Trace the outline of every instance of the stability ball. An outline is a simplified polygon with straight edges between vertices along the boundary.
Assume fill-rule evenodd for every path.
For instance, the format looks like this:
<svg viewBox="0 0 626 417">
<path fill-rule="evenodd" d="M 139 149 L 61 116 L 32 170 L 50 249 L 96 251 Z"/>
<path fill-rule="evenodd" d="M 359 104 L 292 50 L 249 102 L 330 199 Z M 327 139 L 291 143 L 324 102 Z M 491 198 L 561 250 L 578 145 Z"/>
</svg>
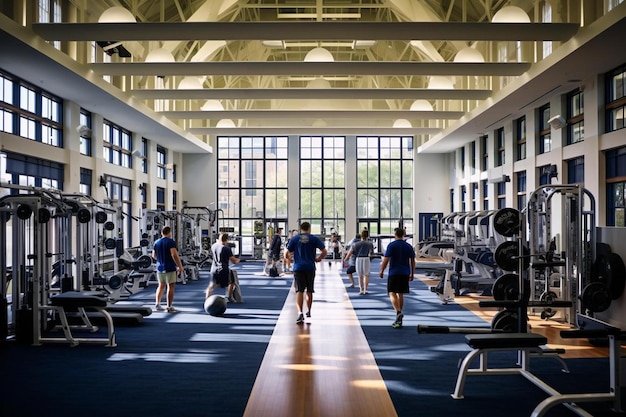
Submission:
<svg viewBox="0 0 626 417">
<path fill-rule="evenodd" d="M 227 306 L 227 302 L 225 298 L 221 296 L 217 295 L 212 295 L 206 299 L 204 305 L 204 310 L 209 314 L 213 316 L 222 316 L 226 310 Z"/>
</svg>

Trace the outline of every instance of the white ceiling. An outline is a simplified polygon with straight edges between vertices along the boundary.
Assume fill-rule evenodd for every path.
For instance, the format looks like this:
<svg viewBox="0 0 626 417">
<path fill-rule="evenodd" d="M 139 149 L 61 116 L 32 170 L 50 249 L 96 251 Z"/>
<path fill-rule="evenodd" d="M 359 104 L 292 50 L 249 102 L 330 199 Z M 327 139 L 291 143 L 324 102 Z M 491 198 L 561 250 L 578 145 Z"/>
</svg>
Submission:
<svg viewBox="0 0 626 417">
<path fill-rule="evenodd" d="M 625 62 L 620 43 L 626 30 L 626 5 L 619 6 L 612 13 L 582 29 L 579 24 L 491 24 L 489 19 L 508 2 L 500 0 L 471 1 L 439 0 L 215 0 L 177 1 L 148 0 L 116 1 L 99 0 L 88 2 L 90 8 L 76 11 L 81 23 L 35 24 L 32 33 L 0 16 L 1 67 L 104 116 L 180 152 L 207 152 L 209 135 L 234 134 L 415 134 L 423 143 L 420 152 L 448 152 L 490 130 L 498 121 L 544 103 L 539 101 L 549 93 L 572 90 L 586 80 Z M 88 50 L 89 40 L 120 41 L 134 56 L 123 60 L 114 55 L 111 63 L 78 63 L 43 40 L 67 40 L 74 48 Z M 540 40 L 557 40 L 552 55 L 540 62 L 496 62 L 496 41 L 520 40 L 528 52 L 542 46 Z M 120 4 L 132 12 L 138 24 L 96 24 L 98 17 L 108 7 Z M 468 46 L 484 51 L 485 63 L 454 63 L 456 52 Z M 144 63 L 146 54 L 159 46 L 173 53 L 176 63 Z M 331 52 L 335 62 L 303 62 L 305 54 L 319 44 Z M 200 78 L 203 89 L 180 90 L 175 88 L 186 75 Z M 433 76 L 448 76 L 455 89 L 427 89 Z M 202 112 L 200 108 L 206 99 L 220 100 L 226 111 Z M 410 111 L 411 104 L 418 99 L 427 100 L 434 106 L 434 112 Z M 513 1 L 532 17 L 536 16 L 532 0 Z M 233 119 L 239 128 L 216 128 L 218 119 Z M 414 127 L 393 129 L 394 120 L 408 119 Z M 311 80 L 326 80 L 326 88 L 306 88 Z M 286 47 L 267 47 L 263 40 L 280 40 Z M 352 47 L 357 40 L 374 40 L 363 47 Z M 102 75 L 113 75 L 116 87 L 103 80 Z M 571 2 L 557 2 L 561 11 Z M 497 87 L 504 78 L 508 84 L 502 89 Z"/>
</svg>

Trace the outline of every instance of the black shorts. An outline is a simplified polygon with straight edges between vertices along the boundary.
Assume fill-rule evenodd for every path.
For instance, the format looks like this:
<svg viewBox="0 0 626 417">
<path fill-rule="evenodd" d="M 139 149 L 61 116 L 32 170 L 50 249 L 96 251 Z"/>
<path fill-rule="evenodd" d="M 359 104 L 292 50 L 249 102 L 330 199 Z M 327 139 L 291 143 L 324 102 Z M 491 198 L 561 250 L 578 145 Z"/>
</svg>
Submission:
<svg viewBox="0 0 626 417">
<path fill-rule="evenodd" d="M 234 284 L 234 272 L 229 269 L 227 270 L 220 270 L 216 271 L 213 275 L 213 280 L 215 284 L 219 287 L 224 288 L 230 284 Z"/>
<path fill-rule="evenodd" d="M 356 272 L 356 270 L 355 265 L 349 265 L 347 269 L 346 268 L 346 273 L 348 274 L 352 274 Z"/>
<path fill-rule="evenodd" d="M 316 270 L 310 271 L 294 271 L 294 284 L 296 292 L 307 292 L 314 293 L 314 281 Z"/>
<path fill-rule="evenodd" d="M 410 293 L 409 286 L 409 275 L 389 275 L 387 285 L 387 290 L 390 294 L 391 292 L 395 293 Z"/>
</svg>

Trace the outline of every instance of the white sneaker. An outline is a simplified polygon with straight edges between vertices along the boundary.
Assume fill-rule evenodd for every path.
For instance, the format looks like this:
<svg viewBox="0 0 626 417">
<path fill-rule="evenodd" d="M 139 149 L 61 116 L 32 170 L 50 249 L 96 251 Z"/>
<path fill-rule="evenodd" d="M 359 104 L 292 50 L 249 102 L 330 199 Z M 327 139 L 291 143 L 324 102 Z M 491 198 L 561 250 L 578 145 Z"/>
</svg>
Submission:
<svg viewBox="0 0 626 417">
<path fill-rule="evenodd" d="M 165 308 L 159 304 L 156 304 L 154 308 L 157 311 L 165 311 Z"/>
</svg>

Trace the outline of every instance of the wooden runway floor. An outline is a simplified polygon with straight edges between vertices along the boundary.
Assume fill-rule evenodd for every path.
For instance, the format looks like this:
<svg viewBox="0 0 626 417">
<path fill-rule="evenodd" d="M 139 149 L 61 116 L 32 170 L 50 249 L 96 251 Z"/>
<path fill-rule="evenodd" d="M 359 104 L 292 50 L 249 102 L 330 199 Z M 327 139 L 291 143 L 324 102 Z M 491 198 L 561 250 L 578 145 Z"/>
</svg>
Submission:
<svg viewBox="0 0 626 417">
<path fill-rule="evenodd" d="M 244 413 L 244 417 L 331 417 L 335 416 L 348 417 L 393 417 L 397 414 L 338 271 L 335 266 L 328 269 L 325 265 L 317 270 L 312 316 L 302 325 L 295 324 L 297 313 L 293 288 L 288 296 L 267 349 Z"/>
</svg>

